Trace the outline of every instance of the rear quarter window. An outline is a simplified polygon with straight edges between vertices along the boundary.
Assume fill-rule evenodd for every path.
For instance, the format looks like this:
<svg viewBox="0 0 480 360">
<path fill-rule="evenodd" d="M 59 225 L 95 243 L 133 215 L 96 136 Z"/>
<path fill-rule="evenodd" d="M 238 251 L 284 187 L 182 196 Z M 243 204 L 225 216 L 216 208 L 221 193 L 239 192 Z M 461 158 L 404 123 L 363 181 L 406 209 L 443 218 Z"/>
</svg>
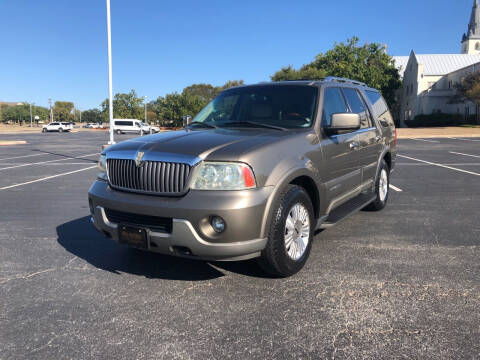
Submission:
<svg viewBox="0 0 480 360">
<path fill-rule="evenodd" d="M 366 90 L 365 93 L 372 106 L 375 118 L 379 121 L 382 126 L 386 127 L 390 126 L 394 126 L 393 124 L 393 120 L 387 105 L 384 99 L 380 93 L 376 91 Z"/>
</svg>

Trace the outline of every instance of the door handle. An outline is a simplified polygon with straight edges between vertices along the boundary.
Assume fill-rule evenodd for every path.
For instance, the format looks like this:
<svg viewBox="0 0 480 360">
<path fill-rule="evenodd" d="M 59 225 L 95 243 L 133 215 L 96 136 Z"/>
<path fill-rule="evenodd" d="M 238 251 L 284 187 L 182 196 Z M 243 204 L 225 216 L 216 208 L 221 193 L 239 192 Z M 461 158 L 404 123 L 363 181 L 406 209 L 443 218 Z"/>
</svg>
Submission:
<svg viewBox="0 0 480 360">
<path fill-rule="evenodd" d="M 349 146 L 351 150 L 355 150 L 359 148 L 360 145 L 359 144 L 357 141 L 354 141 L 350 143 Z"/>
</svg>

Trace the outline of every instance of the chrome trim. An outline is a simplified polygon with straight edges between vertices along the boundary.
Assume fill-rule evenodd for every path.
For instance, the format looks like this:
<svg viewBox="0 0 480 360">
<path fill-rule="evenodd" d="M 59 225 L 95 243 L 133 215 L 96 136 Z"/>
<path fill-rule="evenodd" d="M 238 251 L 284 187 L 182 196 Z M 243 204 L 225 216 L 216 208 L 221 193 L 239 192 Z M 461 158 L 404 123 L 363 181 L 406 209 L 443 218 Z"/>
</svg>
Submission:
<svg viewBox="0 0 480 360">
<path fill-rule="evenodd" d="M 142 161 L 152 161 L 159 162 L 178 163 L 187 164 L 193 167 L 204 160 L 199 157 L 193 157 L 188 155 L 171 153 L 151 151 L 148 151 L 148 149 L 144 149 L 140 148 L 140 149 L 133 151 L 128 150 L 110 151 L 106 152 L 106 159 L 113 159 L 136 160 L 137 154 L 140 152 L 144 152 L 144 156 L 142 157 Z"/>
</svg>

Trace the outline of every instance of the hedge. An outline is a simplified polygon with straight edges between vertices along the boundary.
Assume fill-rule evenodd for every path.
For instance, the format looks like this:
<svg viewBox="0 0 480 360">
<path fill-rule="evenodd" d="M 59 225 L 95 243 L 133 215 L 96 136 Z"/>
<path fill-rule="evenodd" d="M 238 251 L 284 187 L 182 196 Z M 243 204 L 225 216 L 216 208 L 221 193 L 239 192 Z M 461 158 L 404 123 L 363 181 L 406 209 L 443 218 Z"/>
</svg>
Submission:
<svg viewBox="0 0 480 360">
<path fill-rule="evenodd" d="M 476 115 L 471 115 L 466 118 L 460 114 L 456 114 L 434 113 L 436 114 L 422 115 L 418 115 L 412 120 L 406 120 L 405 125 L 412 128 L 421 127 L 446 127 L 450 126 L 471 125 L 476 125 Z"/>
</svg>

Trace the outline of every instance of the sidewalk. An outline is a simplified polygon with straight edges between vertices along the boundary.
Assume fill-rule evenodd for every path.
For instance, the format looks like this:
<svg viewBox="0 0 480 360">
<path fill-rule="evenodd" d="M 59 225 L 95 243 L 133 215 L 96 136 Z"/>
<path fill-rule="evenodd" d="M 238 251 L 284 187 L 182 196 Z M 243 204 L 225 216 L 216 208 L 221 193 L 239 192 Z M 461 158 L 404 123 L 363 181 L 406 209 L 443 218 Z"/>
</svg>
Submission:
<svg viewBox="0 0 480 360">
<path fill-rule="evenodd" d="M 397 128 L 397 134 L 398 138 L 431 138 L 454 137 L 461 137 L 465 138 L 470 137 L 480 137 L 480 126 L 476 127 L 452 127 L 430 128 Z"/>
</svg>

